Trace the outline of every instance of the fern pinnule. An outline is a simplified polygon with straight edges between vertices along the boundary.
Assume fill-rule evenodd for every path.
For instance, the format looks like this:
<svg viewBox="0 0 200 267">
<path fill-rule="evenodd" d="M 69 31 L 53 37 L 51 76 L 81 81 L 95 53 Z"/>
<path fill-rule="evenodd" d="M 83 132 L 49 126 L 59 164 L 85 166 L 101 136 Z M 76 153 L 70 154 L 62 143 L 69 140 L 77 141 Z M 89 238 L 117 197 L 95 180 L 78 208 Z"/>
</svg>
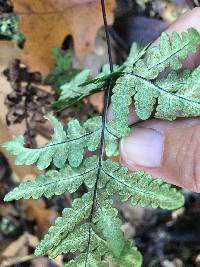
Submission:
<svg viewBox="0 0 200 267">
<path fill-rule="evenodd" d="M 133 66 L 128 66 L 128 73 L 125 69 L 123 76 L 118 78 L 113 89 L 112 104 L 115 121 L 113 124 L 120 132 L 122 137 L 130 134 L 130 130 L 128 126 L 128 119 L 129 107 L 133 101 L 136 113 L 140 119 L 145 120 L 150 118 L 156 106 L 157 100 L 159 105 L 156 109 L 155 117 L 168 120 L 173 120 L 182 114 L 188 117 L 191 116 L 200 116 L 200 97 L 199 93 L 200 89 L 199 82 L 197 86 L 196 74 L 200 71 L 198 68 L 193 71 L 192 78 L 185 76 L 185 72 L 174 75 L 172 80 L 170 73 L 168 77 L 160 78 L 158 76 L 165 68 L 169 67 L 175 70 L 180 69 L 182 65 L 181 60 L 185 59 L 189 52 L 195 52 L 200 41 L 200 35 L 195 29 L 191 28 L 186 32 L 181 34 L 173 32 L 171 41 L 167 33 L 163 33 L 160 40 L 160 46 L 156 47 L 149 47 L 146 51 L 144 58 L 140 58 Z M 175 89 L 174 83 L 178 85 Z M 187 83 L 187 90 L 185 87 Z"/>
<path fill-rule="evenodd" d="M 96 174 L 97 166 L 97 157 L 93 156 L 86 159 L 84 161 L 78 168 L 73 168 L 69 165 L 66 165 L 59 170 L 60 171 L 54 170 L 49 170 L 44 174 L 40 175 L 33 181 L 27 181 L 22 183 L 11 191 L 5 196 L 4 201 L 9 201 L 21 199 L 21 198 L 26 199 L 32 198 L 37 199 L 43 196 L 49 198 L 55 195 L 60 195 L 66 192 L 72 193 L 76 192 L 83 183 L 85 181 L 89 188 L 92 188 L 94 185 L 94 179 L 93 179 Z"/>
<path fill-rule="evenodd" d="M 50 227 L 48 232 L 38 246 L 35 251 L 35 255 L 39 256 L 47 254 L 52 251 L 59 245 L 62 240 L 66 239 L 67 235 L 73 231 L 77 225 L 80 225 L 85 219 L 89 217 L 91 209 L 92 203 L 92 195 L 90 191 L 89 193 L 85 194 L 82 198 L 78 198 L 73 201 L 72 206 L 71 208 L 67 208 L 63 210 L 62 215 L 62 217 L 57 218 L 54 226 Z"/>
<path fill-rule="evenodd" d="M 30 148 L 24 147 L 24 136 L 18 136 L 11 141 L 4 143 L 3 147 L 12 154 L 16 156 L 15 165 L 31 165 L 36 163 L 38 169 L 43 170 L 50 166 L 51 162 L 58 168 L 63 167 L 67 160 L 72 167 L 77 167 L 82 163 L 85 148 L 88 148 L 89 151 L 94 151 L 97 149 L 100 142 L 101 130 L 101 117 L 95 117 L 88 120 L 81 126 L 78 120 L 72 120 L 68 123 L 67 128 L 67 133 L 64 129 L 62 123 L 57 120 L 53 115 L 49 114 L 47 117 L 53 125 L 54 129 L 54 133 L 50 142 L 46 146 L 38 148 Z M 106 136 L 107 151 L 109 156 L 116 155 L 117 146 L 117 139 L 113 135 L 108 132 Z"/>
</svg>

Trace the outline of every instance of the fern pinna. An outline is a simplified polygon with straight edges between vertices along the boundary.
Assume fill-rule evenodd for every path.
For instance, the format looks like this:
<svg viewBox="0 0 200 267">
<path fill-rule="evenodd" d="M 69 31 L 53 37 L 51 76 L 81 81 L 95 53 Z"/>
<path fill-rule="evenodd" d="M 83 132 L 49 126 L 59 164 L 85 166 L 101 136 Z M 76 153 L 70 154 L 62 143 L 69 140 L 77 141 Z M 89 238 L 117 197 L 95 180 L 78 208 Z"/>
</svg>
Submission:
<svg viewBox="0 0 200 267">
<path fill-rule="evenodd" d="M 5 201 L 10 201 L 22 198 L 27 199 L 32 198 L 49 197 L 62 194 L 66 192 L 75 193 L 83 183 L 87 186 L 87 192 L 73 201 L 72 206 L 63 210 L 62 217 L 59 217 L 35 250 L 37 256 L 48 254 L 49 258 L 54 258 L 63 253 L 74 252 L 74 259 L 63 266 L 85 267 L 108 266 L 111 261 L 114 267 L 140 267 L 142 263 L 142 257 L 132 241 L 125 238 L 121 229 L 121 222 L 119 218 L 117 209 L 113 207 L 112 196 L 117 193 L 122 202 L 129 201 L 134 205 L 157 208 L 174 209 L 181 207 L 184 202 L 183 194 L 174 187 L 141 171 L 130 173 L 127 168 L 108 158 L 117 155 L 119 139 L 129 134 L 128 115 L 130 103 L 134 102 L 136 112 L 140 119 L 145 120 L 152 116 L 164 119 L 173 120 L 181 114 L 187 116 L 200 116 L 200 84 L 199 80 L 200 66 L 192 71 L 181 69 L 181 62 L 191 52 L 195 52 L 200 40 L 200 35 L 195 29 L 191 28 L 181 34 L 174 32 L 171 38 L 165 33 L 162 34 L 158 47 L 149 46 L 143 49 L 134 44 L 127 60 L 120 68 L 116 66 L 111 74 L 101 73 L 95 80 L 87 81 L 88 72 L 83 71 L 78 77 L 62 88 L 69 90 L 66 101 L 73 102 L 89 94 L 101 87 L 106 88 L 105 106 L 103 116 L 89 119 L 81 125 L 77 120 L 72 120 L 68 123 L 66 132 L 62 124 L 51 114 L 47 116 L 55 130 L 50 142 L 44 147 L 32 149 L 24 147 L 24 136 L 19 136 L 3 145 L 11 154 L 16 156 L 16 165 L 23 165 L 37 164 L 38 169 L 43 170 L 53 164 L 56 168 L 36 177 L 35 181 L 28 181 L 21 184 L 5 196 Z M 106 121 L 110 91 L 112 90 L 112 98 L 113 120 Z M 169 67 L 171 72 L 162 77 L 159 74 Z M 87 150 L 95 152 L 93 156 L 86 157 L 85 152 Z M 70 88 L 72 84 L 77 90 Z"/>
</svg>

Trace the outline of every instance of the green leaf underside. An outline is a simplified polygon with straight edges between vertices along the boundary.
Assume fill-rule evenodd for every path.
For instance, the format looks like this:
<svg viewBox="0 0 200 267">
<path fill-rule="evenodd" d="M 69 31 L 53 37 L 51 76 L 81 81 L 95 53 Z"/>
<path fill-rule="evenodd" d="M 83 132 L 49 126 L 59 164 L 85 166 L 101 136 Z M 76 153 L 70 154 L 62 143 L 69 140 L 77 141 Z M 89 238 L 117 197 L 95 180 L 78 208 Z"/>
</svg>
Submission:
<svg viewBox="0 0 200 267">
<path fill-rule="evenodd" d="M 121 254 L 124 247 L 125 243 L 122 231 L 121 230 L 121 226 L 122 224 L 120 220 L 117 216 L 118 215 L 118 211 L 114 208 L 112 206 L 112 202 L 107 201 L 106 204 L 102 205 L 99 202 L 99 208 L 96 213 L 95 216 L 94 221 L 97 221 L 97 226 L 98 230 L 102 232 L 103 236 L 103 238 L 107 241 L 107 245 L 112 253 L 116 258 L 119 258 Z"/>
<path fill-rule="evenodd" d="M 69 165 L 66 165 L 58 171 L 54 170 L 47 171 L 46 173 L 39 176 L 33 181 L 29 181 L 22 183 L 12 191 L 7 194 L 4 201 L 10 201 L 16 199 L 20 199 L 22 198 L 27 199 L 32 198 L 37 199 L 43 196 L 49 198 L 55 195 L 60 195 L 64 193 L 64 192 L 68 192 L 72 193 L 76 192 L 83 182 L 88 180 L 88 185 L 93 188 L 94 184 L 94 177 L 96 176 L 97 168 L 97 157 L 93 156 L 93 157 L 88 158 L 77 168 L 73 168 Z"/>
<path fill-rule="evenodd" d="M 180 208 L 184 202 L 183 196 L 179 190 L 161 180 L 155 178 L 141 170 L 130 174 L 127 168 L 109 159 L 104 158 L 100 163 L 99 156 L 91 156 L 85 157 L 85 150 L 98 152 L 102 131 L 102 121 L 100 116 L 88 120 L 81 126 L 77 120 L 70 121 L 67 126 L 67 131 L 55 117 L 47 115 L 54 128 L 54 134 L 51 140 L 45 147 L 34 149 L 25 148 L 23 137 L 19 137 L 3 145 L 6 149 L 16 156 L 16 163 L 20 165 L 29 165 L 35 163 L 39 169 L 45 169 L 52 163 L 59 169 L 49 171 L 37 177 L 35 181 L 26 181 L 5 196 L 5 201 L 24 198 L 32 198 L 36 199 L 43 196 L 48 198 L 54 195 L 60 195 L 66 192 L 74 193 L 84 184 L 88 191 L 80 198 L 74 200 L 71 208 L 64 209 L 62 217 L 58 218 L 35 250 L 37 256 L 48 254 L 50 258 L 54 258 L 61 254 L 72 252 L 79 255 L 63 266 L 84 266 L 87 258 L 87 267 L 109 267 L 108 262 L 112 262 L 115 267 L 142 267 L 142 257 L 131 241 L 126 239 L 121 231 L 121 222 L 111 200 L 113 195 L 117 194 L 122 202 L 129 201 L 134 205 L 145 207 L 172 209 Z M 82 98 L 106 85 L 110 78 L 112 78 L 113 93 L 112 98 L 113 119 L 105 124 L 105 150 L 108 157 L 117 155 L 119 138 L 126 136 L 130 133 L 128 118 L 129 109 L 133 99 L 136 112 L 140 119 L 145 120 L 153 115 L 157 118 L 170 120 L 174 120 L 181 115 L 182 117 L 200 116 L 200 66 L 192 70 L 182 70 L 182 60 L 186 58 L 189 53 L 194 53 L 198 44 L 200 44 L 200 35 L 196 30 L 190 29 L 186 32 L 181 34 L 173 33 L 171 39 L 166 33 L 162 34 L 159 47 L 148 46 L 141 50 L 138 45 L 134 44 L 131 50 L 130 55 L 124 64 L 116 69 L 111 75 L 105 69 L 94 81 L 86 82 L 90 71 L 84 70 L 69 83 L 63 86 L 61 100 L 68 101 L 75 101 Z M 162 72 L 167 68 L 172 69 L 167 74 Z M 96 200 L 93 204 L 95 191 L 97 193 Z"/>
<path fill-rule="evenodd" d="M 121 167 L 118 163 L 108 160 L 103 163 L 98 187 L 100 196 L 92 224 L 92 231 L 90 245 L 90 254 L 105 256 L 111 255 L 114 262 L 121 262 L 117 266 L 126 266 L 125 261 L 121 259 L 124 254 L 124 248 L 126 241 L 123 236 L 120 229 L 121 222 L 117 217 L 117 210 L 112 207 L 109 197 L 116 193 L 119 194 L 121 200 L 124 201 L 130 200 L 132 204 L 147 207 L 158 207 L 172 209 L 182 206 L 184 201 L 183 196 L 176 189 L 162 181 L 155 179 L 141 171 L 134 173 L 128 173 L 127 167 Z M 72 208 L 64 209 L 62 217 L 57 219 L 54 226 L 50 228 L 48 233 L 40 243 L 35 252 L 37 256 L 48 254 L 50 258 L 54 258 L 61 253 L 74 252 L 86 253 L 88 242 L 88 227 L 87 220 L 90 215 L 92 204 L 92 194 L 90 191 L 80 199 L 76 199 L 73 203 Z M 61 194 L 69 190 L 72 192 L 76 191 L 85 178 L 85 183 L 90 190 L 94 185 L 95 172 L 97 171 L 97 157 L 92 157 L 85 160 L 78 170 L 75 167 L 74 170 L 69 166 L 58 175 L 52 171 L 51 175 L 47 172 L 46 177 L 39 176 L 35 181 L 30 181 L 22 183 L 19 187 L 8 193 L 5 198 L 6 202 L 15 199 L 34 197 L 32 198 L 38 198 L 43 195 L 48 197 L 54 195 Z M 128 262 L 127 266 L 130 266 L 130 262 L 134 254 L 124 256 Z M 47 182 L 42 185 L 40 179 L 43 179 Z M 135 259 L 136 263 L 135 266 L 142 266 Z M 49 181 L 53 178 L 53 182 L 49 186 Z M 69 177 L 60 174 L 68 173 Z M 83 169 L 85 169 L 85 173 L 81 175 Z M 74 177 L 70 182 L 71 174 Z M 80 182 L 75 181 L 75 176 L 78 181 Z M 74 182 L 73 186 L 70 185 Z"/>
<path fill-rule="evenodd" d="M 113 261 L 114 266 L 121 267 L 141 267 L 143 262 L 141 253 L 139 252 L 135 246 L 134 247 L 131 240 L 126 240 L 125 243 L 123 250 L 121 253 L 120 257 L 118 258 L 113 257 Z"/>
<path fill-rule="evenodd" d="M 151 175 L 147 174 L 143 171 L 138 171 L 130 174 L 127 167 L 123 167 L 119 164 L 110 160 L 106 160 L 103 164 L 100 173 L 100 177 L 98 185 L 99 189 L 105 189 L 109 195 L 113 195 L 114 193 L 118 193 L 122 201 L 130 200 L 133 205 L 137 205 L 151 207 L 155 208 L 159 207 L 169 209 L 173 209 L 178 208 L 183 205 L 184 201 L 182 194 L 170 185 L 158 179 L 154 179 Z M 94 156 L 87 159 L 83 162 L 79 168 L 71 168 L 69 165 L 59 171 L 48 171 L 46 174 L 38 176 L 35 181 L 29 181 L 22 183 L 16 188 L 5 196 L 5 201 L 10 201 L 15 199 L 28 198 L 38 198 L 42 196 L 49 197 L 62 194 L 67 191 L 72 193 L 76 191 L 84 181 L 89 190 L 95 186 L 95 181 L 96 173 L 98 168 L 97 163 L 98 159 Z"/>
<path fill-rule="evenodd" d="M 84 149 L 88 149 L 90 151 L 95 151 L 98 147 L 100 142 L 101 130 L 101 117 L 95 117 L 88 120 L 81 126 L 78 120 L 71 120 L 68 124 L 67 134 L 65 131 L 62 124 L 53 116 L 49 113 L 48 117 L 54 128 L 54 133 L 50 142 L 46 146 L 39 148 L 28 148 L 24 147 L 24 136 L 19 136 L 8 142 L 3 145 L 11 154 L 16 156 L 15 165 L 30 165 L 36 163 L 38 169 L 41 170 L 46 169 L 52 163 L 58 168 L 62 168 L 67 160 L 72 167 L 78 167 L 81 163 L 83 159 L 84 153 Z M 106 142 L 106 151 L 108 156 L 117 155 L 118 142 L 117 138 L 109 131 L 107 131 L 105 136 Z"/>
<path fill-rule="evenodd" d="M 91 209 L 92 203 L 92 195 L 91 193 L 87 193 L 80 199 L 75 199 L 72 205 L 72 208 L 67 208 L 63 210 L 62 217 L 57 218 L 54 226 L 50 227 L 48 232 L 40 243 L 36 249 L 35 254 L 38 256 L 43 255 L 47 253 L 49 254 L 55 250 L 63 240 L 65 240 L 68 235 L 69 234 L 74 231 L 75 227 L 80 225 L 85 219 L 89 217 Z M 79 247 L 77 247 L 77 250 L 79 250 Z"/>
<path fill-rule="evenodd" d="M 91 194 L 86 194 L 80 199 L 76 199 L 73 203 L 71 209 L 65 209 L 63 212 L 63 216 L 57 219 L 54 226 L 49 229 L 49 231 L 36 249 L 35 254 L 39 256 L 47 253 L 51 259 L 52 259 L 63 253 L 71 252 L 72 253 L 78 252 L 83 254 L 64 266 L 82 266 L 85 262 L 88 244 L 88 240 L 89 224 L 86 222 L 80 226 L 81 221 L 89 216 L 88 209 L 91 208 L 92 202 Z M 116 217 L 118 213 L 117 210 L 112 207 L 112 201 L 108 200 L 102 200 L 102 195 L 98 202 L 98 207 L 96 211 L 94 219 L 92 223 L 90 244 L 88 258 L 88 266 L 94 262 L 98 267 L 102 256 L 111 257 L 117 265 L 115 266 L 131 266 L 130 264 L 134 262 L 136 266 L 141 266 L 142 258 L 140 254 L 130 241 L 125 240 L 120 229 L 121 221 Z M 73 216 L 73 220 L 76 218 L 72 223 L 70 214 L 74 212 L 76 216 Z"/>
<path fill-rule="evenodd" d="M 134 99 L 135 111 L 140 119 L 147 120 L 151 116 L 156 104 L 158 103 L 156 110 L 155 117 L 168 120 L 173 120 L 182 114 L 187 117 L 200 115 L 200 84 L 197 78 L 200 72 L 200 67 L 193 70 L 189 76 L 188 71 L 178 74 L 174 71 L 164 78 L 159 78 L 158 75 L 168 67 L 174 70 L 179 70 L 182 66 L 181 61 L 186 58 L 189 52 L 196 52 L 197 45 L 200 44 L 200 35 L 196 30 L 191 28 L 186 32 L 181 34 L 173 33 L 171 40 L 167 34 L 163 33 L 160 40 L 160 45 L 157 47 L 151 47 L 147 50 L 144 58 L 140 58 L 134 65 L 132 68 L 128 66 L 128 71 L 124 71 L 123 76 L 118 79 L 113 89 L 112 104 L 115 121 L 113 124 L 116 129 L 124 136 L 128 135 L 130 132 L 128 125 L 128 118 L 129 108 Z"/>
</svg>

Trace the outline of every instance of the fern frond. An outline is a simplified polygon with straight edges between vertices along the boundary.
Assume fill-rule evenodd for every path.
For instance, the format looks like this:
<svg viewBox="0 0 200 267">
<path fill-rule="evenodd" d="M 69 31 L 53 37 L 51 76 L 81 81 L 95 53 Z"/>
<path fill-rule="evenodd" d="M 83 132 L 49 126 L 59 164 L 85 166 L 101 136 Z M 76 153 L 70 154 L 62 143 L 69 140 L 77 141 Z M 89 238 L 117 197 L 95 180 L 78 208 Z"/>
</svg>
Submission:
<svg viewBox="0 0 200 267">
<path fill-rule="evenodd" d="M 106 64 L 102 67 L 102 72 L 99 73 L 95 79 L 97 83 L 94 83 L 94 80 L 90 81 L 87 81 L 90 71 L 86 69 L 82 71 L 78 74 L 69 82 L 65 84 L 60 87 L 60 96 L 58 100 L 51 105 L 52 107 L 63 106 L 66 108 L 74 104 L 84 98 L 94 93 L 104 90 L 105 85 L 105 81 L 108 80 L 109 73 L 109 66 L 110 65 Z M 119 67 L 115 65 L 113 70 L 117 71 Z"/>
<path fill-rule="evenodd" d="M 132 72 L 134 66 L 146 53 L 149 46 L 150 45 L 148 45 L 143 48 L 138 45 L 140 44 L 134 43 L 133 43 L 130 50 L 129 55 L 125 62 L 124 62 L 122 66 L 124 67 L 123 72 L 126 73 Z"/>
<path fill-rule="evenodd" d="M 198 67 L 192 71 L 186 70 L 179 75 L 175 72 L 170 73 L 165 79 L 161 79 L 156 82 L 156 86 L 160 88 L 164 88 L 166 90 L 161 92 L 158 96 L 158 105 L 156 109 L 155 117 L 157 118 L 173 120 L 180 116 L 188 117 L 193 116 L 200 116 L 200 83 L 199 79 L 200 75 L 200 67 Z"/>
<path fill-rule="evenodd" d="M 92 203 L 92 193 L 88 193 L 82 196 L 82 198 L 76 199 L 73 201 L 72 208 L 68 208 L 63 210 L 62 217 L 57 218 L 54 226 L 50 227 L 48 232 L 38 246 L 35 251 L 35 255 L 39 256 L 42 255 L 51 253 L 62 241 L 63 240 L 65 240 L 69 233 L 73 232 L 73 231 L 76 226 L 81 224 L 85 219 L 89 217 L 91 209 Z"/>
<path fill-rule="evenodd" d="M 22 183 L 17 187 L 11 191 L 5 196 L 4 201 L 9 201 L 21 199 L 21 198 L 26 199 L 32 198 L 37 199 L 43 196 L 49 198 L 55 195 L 60 195 L 64 193 L 64 192 L 68 192 L 72 193 L 76 192 L 83 182 L 86 180 L 88 188 L 94 187 L 94 178 L 96 174 L 97 166 L 97 156 L 92 157 L 88 158 L 77 168 L 73 168 L 69 165 L 65 166 L 58 171 L 54 170 L 50 170 L 44 174 L 40 175 L 33 181 L 27 181 Z"/>
<path fill-rule="evenodd" d="M 181 67 L 181 60 L 185 58 L 189 52 L 195 52 L 196 50 L 197 44 L 200 44 L 200 35 L 195 29 L 189 29 L 187 33 L 183 33 L 180 35 L 176 33 L 173 33 L 171 42 L 167 33 L 163 33 L 160 42 L 160 47 L 148 48 L 144 58 L 137 61 L 131 71 L 125 72 L 123 76 L 118 79 L 113 89 L 112 103 L 113 113 L 114 114 L 113 129 L 118 130 L 121 136 L 126 136 L 130 134 L 130 130 L 128 126 L 128 119 L 129 107 L 133 101 L 136 113 L 140 119 L 147 120 L 151 115 L 158 100 L 158 105 L 155 117 L 170 120 L 175 119 L 182 114 L 187 117 L 200 115 L 200 97 L 199 90 L 200 86 L 197 80 L 197 75 L 199 75 L 199 68 L 194 70 L 191 77 L 184 72 L 181 74 L 169 74 L 168 76 L 161 79 L 157 78 L 158 74 L 168 66 L 174 69 L 177 69 Z"/>
<path fill-rule="evenodd" d="M 197 45 L 200 44 L 200 35 L 198 31 L 193 28 L 189 28 L 186 32 L 178 33 L 173 31 L 171 38 L 169 36 L 165 31 L 161 34 L 159 46 L 155 46 L 149 47 L 146 54 L 144 58 L 137 61 L 133 69 L 133 73 L 141 76 L 146 79 L 151 80 L 155 79 L 166 67 L 170 67 L 171 69 L 176 70 L 181 69 L 182 65 L 181 61 L 186 58 L 189 53 L 195 53 L 197 49 Z"/>
<path fill-rule="evenodd" d="M 88 267 L 93 262 L 100 264 L 102 256 L 111 257 L 117 265 L 115 266 L 124 266 L 126 265 L 119 265 L 120 262 L 122 264 L 122 257 L 125 261 L 124 264 L 134 256 L 135 266 L 141 266 L 141 256 L 130 242 L 127 243 L 127 240 L 125 240 L 121 230 L 121 222 L 117 216 L 118 213 L 116 209 L 112 207 L 112 200 L 106 200 L 107 195 L 103 196 L 101 193 L 98 199 L 94 217 L 91 225 L 83 222 L 89 217 L 88 208 L 84 211 L 84 205 L 87 205 L 91 207 L 91 198 L 85 195 L 83 196 L 84 200 L 75 200 L 80 201 L 79 206 L 74 202 L 71 209 L 66 209 L 62 217 L 57 220 L 55 226 L 51 227 L 48 233 L 40 243 L 36 250 L 36 255 L 42 255 L 47 253 L 51 259 L 56 257 L 61 254 L 66 253 L 80 253 L 81 255 L 66 265 L 67 266 L 80 266 L 76 263 L 82 264 L 85 263 L 86 256 L 88 258 L 87 265 Z M 76 214 L 76 219 L 73 223 L 74 227 L 70 228 L 69 220 L 73 209 Z M 84 217 L 78 217 L 76 213 L 80 214 L 80 209 L 83 209 Z M 90 230 L 90 238 L 89 249 L 88 246 L 88 234 Z M 58 228 L 60 231 L 59 236 L 57 232 Z M 80 226 L 81 221 L 84 223 Z"/>
<path fill-rule="evenodd" d="M 74 104 L 84 98 L 94 93 L 104 90 L 107 83 L 111 78 L 113 85 L 117 78 L 121 76 L 122 71 L 128 72 L 132 70 L 133 66 L 146 52 L 147 47 L 143 48 L 144 49 L 140 48 L 138 44 L 134 43 L 132 46 L 129 57 L 127 59 L 121 67 L 114 65 L 114 71 L 110 74 L 109 64 L 105 64 L 102 68 L 102 72 L 101 72 L 92 80 L 87 81 L 89 74 L 89 70 L 84 70 L 78 74 L 69 82 L 60 87 L 61 92 L 59 99 L 50 106 L 54 108 L 61 106 L 66 108 Z"/>
<path fill-rule="evenodd" d="M 86 251 L 86 249 L 88 245 L 88 238 L 89 224 L 86 223 L 80 227 L 76 228 L 73 232 L 68 235 L 67 238 L 62 240 L 54 249 L 49 255 L 50 258 L 53 259 L 60 255 L 64 253 L 72 252 L 73 253 L 78 252 L 80 253 Z M 107 247 L 106 241 L 101 238 L 96 234 L 94 230 L 91 230 L 90 255 L 91 254 L 96 251 L 98 255 L 104 256 L 108 250 Z"/>
<path fill-rule="evenodd" d="M 49 143 L 41 148 L 32 149 L 24 147 L 24 140 L 21 135 L 3 146 L 16 157 L 16 163 L 20 165 L 24 164 L 28 165 L 36 163 L 38 169 L 46 169 L 52 162 L 59 170 L 49 171 L 37 177 L 35 181 L 30 181 L 23 183 L 5 196 L 5 201 L 23 198 L 38 198 L 42 196 L 49 197 L 67 192 L 73 193 L 77 191 L 82 184 L 86 185 L 86 193 L 80 198 L 74 200 L 71 208 L 64 209 L 62 216 L 56 220 L 55 225 L 51 227 L 36 249 L 35 254 L 38 256 L 47 254 L 51 259 L 60 254 L 70 252 L 79 255 L 63 266 L 80 267 L 108 267 L 107 261 L 111 262 L 117 267 L 142 267 L 142 257 L 130 240 L 126 240 L 121 230 L 121 222 L 117 215 L 117 211 L 112 205 L 112 198 L 114 194 L 118 194 L 121 201 L 129 201 L 134 205 L 139 205 L 143 207 L 174 209 L 181 207 L 184 202 L 183 194 L 174 187 L 141 171 L 130 173 L 128 169 L 109 159 L 105 160 L 107 156 L 117 155 L 119 138 L 129 134 L 128 119 L 129 107 L 134 97 L 135 111 L 141 119 L 149 119 L 153 110 L 156 118 L 172 120 L 181 115 L 186 116 L 200 116 L 200 84 L 199 80 L 200 66 L 192 71 L 175 72 L 181 68 L 181 61 L 191 52 L 196 52 L 196 47 L 200 42 L 200 35 L 195 29 L 189 29 L 186 33 L 178 34 L 173 32 L 171 40 L 166 33 L 162 35 L 159 48 L 146 47 L 142 50 L 137 45 L 133 45 L 130 55 L 126 62 L 112 74 L 108 74 L 105 70 L 93 81 L 85 82 L 89 74 L 88 70 L 84 71 L 74 78 L 70 83 L 65 85 L 62 96 L 64 101 L 75 101 L 89 94 L 102 86 L 108 85 L 107 96 L 109 95 L 109 88 L 113 87 L 112 106 L 114 117 L 110 122 L 106 122 L 107 100 L 105 106 L 103 116 L 90 119 L 81 125 L 77 120 L 73 120 L 68 123 L 66 132 L 61 123 L 53 115 L 47 115 L 54 128 L 54 133 Z M 158 75 L 167 67 L 174 69 L 171 73 L 162 78 Z M 97 151 L 98 155 L 89 157 L 83 161 L 86 149 L 90 151 Z"/>
<path fill-rule="evenodd" d="M 153 178 L 151 175 L 147 174 L 143 171 L 139 171 L 132 173 L 128 173 L 128 168 L 120 166 L 119 164 L 110 160 L 104 162 L 102 171 L 107 179 L 107 181 L 105 180 L 106 187 L 108 194 L 113 195 L 114 193 L 118 193 L 122 201 L 130 200 L 133 205 L 139 205 L 143 207 L 147 207 L 169 209 L 175 209 L 181 207 L 184 203 L 184 199 L 183 195 L 172 186 L 168 184 L 161 180 Z"/>
<path fill-rule="evenodd" d="M 138 76 L 138 77 L 128 74 L 118 80 L 114 89 L 114 94 L 112 97 L 113 102 L 114 120 L 112 123 L 113 127 L 118 130 L 122 137 L 129 134 L 130 130 L 128 126 L 128 119 L 129 107 L 132 102 L 134 102 L 135 109 L 136 112 L 140 119 L 144 120 L 149 119 L 155 107 L 156 109 L 155 117 L 168 120 L 175 120 L 178 116 L 183 115 L 185 117 L 196 116 L 200 116 L 200 84 L 197 78 L 200 73 L 200 66 L 191 72 L 185 71 L 180 74 L 173 72 L 166 77 L 153 82 L 150 81 Z M 158 107 L 155 106 L 158 100 Z M 125 88 L 126 85 L 130 86 Z M 132 97 L 135 97 L 133 101 Z"/>
<path fill-rule="evenodd" d="M 101 127 L 101 117 L 95 117 L 88 120 L 81 126 L 78 120 L 72 120 L 68 123 L 67 128 L 67 132 L 65 132 L 62 124 L 53 116 L 49 113 L 48 117 L 54 128 L 54 133 L 50 142 L 46 146 L 39 148 L 28 148 L 24 147 L 24 136 L 19 136 L 8 142 L 2 146 L 13 155 L 17 156 L 15 162 L 16 165 L 30 165 L 36 163 L 38 169 L 42 170 L 45 169 L 52 163 L 57 167 L 61 169 L 67 160 L 72 167 L 78 167 L 81 163 L 83 159 L 84 150 L 86 147 L 90 151 L 95 151 L 100 143 Z M 106 139 L 108 155 L 116 155 L 117 146 L 117 138 L 108 132 L 106 133 Z"/>
</svg>

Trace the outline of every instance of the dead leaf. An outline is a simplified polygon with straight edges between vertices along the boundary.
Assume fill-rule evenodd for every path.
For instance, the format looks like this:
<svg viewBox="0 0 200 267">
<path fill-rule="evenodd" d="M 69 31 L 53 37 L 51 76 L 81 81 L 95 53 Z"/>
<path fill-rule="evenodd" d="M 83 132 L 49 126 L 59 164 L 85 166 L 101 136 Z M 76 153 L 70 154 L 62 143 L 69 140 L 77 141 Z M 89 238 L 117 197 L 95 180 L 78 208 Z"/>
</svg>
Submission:
<svg viewBox="0 0 200 267">
<path fill-rule="evenodd" d="M 18 216 L 18 212 L 17 211 L 11 203 L 4 203 L 0 205 L 0 215 L 1 217 L 14 216 Z"/>
<path fill-rule="evenodd" d="M 73 37 L 75 53 L 77 58 L 81 59 L 93 49 L 97 33 L 99 29 L 103 24 L 102 14 L 100 0 L 38 0 L 12 0 L 15 12 L 20 16 L 20 30 L 25 36 L 26 40 L 24 49 L 22 53 L 22 61 L 26 64 L 33 70 L 40 71 L 45 74 L 49 73 L 53 66 L 52 48 L 61 46 L 65 39 L 69 35 Z M 106 4 L 108 23 L 111 24 L 113 20 L 113 12 L 116 4 L 114 0 L 107 0 Z"/>
<path fill-rule="evenodd" d="M 25 247 L 30 247 L 34 248 L 38 245 L 39 241 L 37 237 L 32 235 L 28 233 L 24 233 L 23 235 L 19 237 L 16 241 L 13 242 L 3 251 L 2 256 L 8 258 L 8 257 L 12 257 L 19 256 L 19 253 L 25 245 Z M 24 254 L 23 256 L 25 256 Z"/>
<path fill-rule="evenodd" d="M 3 73 L 3 71 L 9 67 L 14 60 L 14 59 L 19 58 L 19 50 L 13 43 L 5 41 L 0 41 L 0 97 L 0 130 L 1 128 L 0 135 L 0 145 L 7 141 L 12 139 L 13 135 L 18 135 L 23 134 L 26 130 L 26 126 L 24 121 L 21 123 L 8 126 L 6 124 L 6 116 L 8 109 L 4 102 L 5 102 L 6 96 L 12 92 L 13 90 L 10 83 L 7 80 Z M 41 172 L 37 171 L 35 167 L 29 166 L 16 166 L 14 163 L 14 158 L 0 146 L 0 152 L 2 152 L 7 159 L 11 169 L 16 177 L 20 180 L 26 180 L 27 178 L 30 180 Z M 39 146 L 44 144 L 48 140 L 44 140 L 42 144 L 38 143 Z M 44 85 L 42 89 L 45 89 Z"/>
<path fill-rule="evenodd" d="M 40 199 L 41 200 L 30 200 L 20 201 L 20 205 L 24 213 L 25 218 L 30 221 L 36 221 L 37 227 L 37 236 L 40 238 L 42 238 L 49 228 L 54 222 L 57 216 L 57 214 L 54 210 L 46 208 L 45 205 L 44 201 Z"/>
<path fill-rule="evenodd" d="M 98 92 L 100 93 L 96 93 L 88 97 L 89 102 L 100 114 L 103 110 L 104 102 L 104 92 Z"/>
</svg>

